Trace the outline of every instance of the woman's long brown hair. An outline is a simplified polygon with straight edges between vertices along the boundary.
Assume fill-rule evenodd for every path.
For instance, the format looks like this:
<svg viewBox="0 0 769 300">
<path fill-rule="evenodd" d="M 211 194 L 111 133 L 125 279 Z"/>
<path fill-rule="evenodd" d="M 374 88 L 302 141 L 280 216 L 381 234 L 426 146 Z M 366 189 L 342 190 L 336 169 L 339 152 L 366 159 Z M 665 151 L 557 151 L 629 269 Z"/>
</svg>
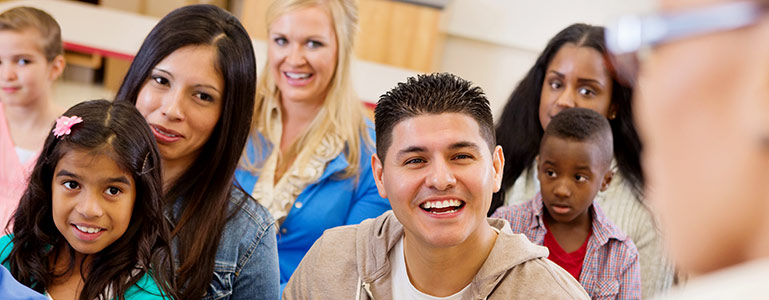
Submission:
<svg viewBox="0 0 769 300">
<path fill-rule="evenodd" d="M 193 5 L 176 9 L 162 19 L 147 36 L 133 62 L 118 92 L 116 100 L 126 100 L 135 104 L 140 90 L 149 79 L 151 70 L 163 59 L 178 49 L 189 45 L 211 45 L 217 53 L 216 67 L 224 79 L 222 112 L 209 139 L 202 147 L 199 156 L 171 186 L 165 195 L 166 209 L 170 210 L 178 199 L 182 199 L 182 213 L 175 218 L 172 232 L 177 251 L 174 255 L 179 261 L 177 279 L 182 299 L 199 299 L 203 297 L 213 277 L 214 261 L 223 229 L 232 212 L 228 208 L 234 173 L 247 139 L 253 111 L 256 80 L 256 63 L 251 40 L 245 30 L 236 18 L 222 9 L 211 5 Z"/>
</svg>

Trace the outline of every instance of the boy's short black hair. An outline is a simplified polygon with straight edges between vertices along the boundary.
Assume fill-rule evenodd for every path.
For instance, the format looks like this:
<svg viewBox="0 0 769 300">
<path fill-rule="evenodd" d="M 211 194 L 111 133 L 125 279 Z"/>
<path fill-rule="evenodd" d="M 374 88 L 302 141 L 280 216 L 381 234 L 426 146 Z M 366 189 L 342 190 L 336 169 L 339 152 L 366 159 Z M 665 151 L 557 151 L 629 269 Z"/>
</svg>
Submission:
<svg viewBox="0 0 769 300">
<path fill-rule="evenodd" d="M 592 142 L 598 146 L 608 166 L 613 158 L 613 140 L 611 128 L 607 118 L 592 110 L 584 108 L 570 108 L 562 111 L 552 118 L 544 133 L 541 145 L 544 145 L 545 139 L 551 136 L 571 140 L 583 142 Z"/>
<path fill-rule="evenodd" d="M 381 96 L 375 109 L 376 148 L 379 159 L 384 161 L 387 150 L 391 144 L 392 131 L 396 124 L 405 119 L 425 114 L 458 113 L 466 114 L 476 120 L 480 129 L 480 133 L 489 146 L 490 150 L 496 145 L 493 118 L 488 100 L 480 87 L 474 86 L 468 81 L 449 73 L 435 73 L 431 74 L 422 74 L 415 77 L 409 77 L 405 83 L 401 82 L 394 88 Z"/>
</svg>

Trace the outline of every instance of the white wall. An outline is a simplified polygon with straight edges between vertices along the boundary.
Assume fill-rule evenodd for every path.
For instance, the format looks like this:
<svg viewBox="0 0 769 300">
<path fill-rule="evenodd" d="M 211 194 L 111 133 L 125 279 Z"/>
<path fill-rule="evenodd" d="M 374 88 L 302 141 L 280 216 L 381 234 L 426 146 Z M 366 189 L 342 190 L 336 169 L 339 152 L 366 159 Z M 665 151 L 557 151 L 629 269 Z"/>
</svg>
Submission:
<svg viewBox="0 0 769 300">
<path fill-rule="evenodd" d="M 483 88 L 492 104 L 495 116 L 499 115 L 510 93 L 532 65 L 550 38 L 562 29 L 573 23 L 580 22 L 604 26 L 623 14 L 648 12 L 654 10 L 654 0 L 625 1 L 621 0 L 543 0 L 539 1 L 523 0 L 453 0 L 445 9 L 442 27 L 446 35 L 445 45 L 438 71 L 450 72 L 472 81 Z"/>
<path fill-rule="evenodd" d="M 450 72 L 479 85 L 486 93 L 492 107 L 495 117 L 499 114 L 507 99 L 513 89 L 535 61 L 539 53 L 534 51 L 518 48 L 503 46 L 482 41 L 453 36 L 447 36 L 440 71 Z"/>
</svg>

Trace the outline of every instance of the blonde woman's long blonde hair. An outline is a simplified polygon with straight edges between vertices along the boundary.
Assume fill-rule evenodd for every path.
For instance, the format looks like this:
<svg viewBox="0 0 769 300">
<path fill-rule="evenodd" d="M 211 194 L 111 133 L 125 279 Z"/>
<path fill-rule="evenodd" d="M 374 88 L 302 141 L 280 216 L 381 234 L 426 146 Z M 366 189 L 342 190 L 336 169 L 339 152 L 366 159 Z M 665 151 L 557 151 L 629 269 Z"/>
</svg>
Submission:
<svg viewBox="0 0 769 300">
<path fill-rule="evenodd" d="M 289 148 L 281 157 L 286 158 L 296 158 L 303 148 L 319 145 L 327 134 L 335 134 L 345 142 L 345 154 L 349 164 L 341 177 L 345 178 L 359 174 L 359 163 L 362 158 L 361 147 L 368 147 L 373 151 L 373 142 L 368 133 L 363 106 L 354 91 L 350 79 L 350 63 L 353 52 L 354 38 L 358 28 L 358 10 L 356 0 L 275 0 L 267 10 L 266 19 L 268 26 L 284 14 L 298 9 L 317 6 L 327 9 L 331 15 L 338 47 L 336 68 L 321 108 L 307 129 Z M 253 173 L 259 173 L 261 159 L 266 157 L 262 152 L 264 140 L 259 135 L 270 131 L 272 126 L 269 121 L 269 103 L 280 99 L 280 92 L 270 71 L 269 61 L 261 72 L 257 87 L 255 108 L 251 126 L 251 139 L 255 155 L 249 159 L 245 152 L 240 166 Z M 307 161 L 293 161 L 293 159 L 280 159 L 277 170 L 288 170 L 289 164 L 303 164 Z M 279 151 L 279 145 L 274 145 L 274 151 Z"/>
</svg>

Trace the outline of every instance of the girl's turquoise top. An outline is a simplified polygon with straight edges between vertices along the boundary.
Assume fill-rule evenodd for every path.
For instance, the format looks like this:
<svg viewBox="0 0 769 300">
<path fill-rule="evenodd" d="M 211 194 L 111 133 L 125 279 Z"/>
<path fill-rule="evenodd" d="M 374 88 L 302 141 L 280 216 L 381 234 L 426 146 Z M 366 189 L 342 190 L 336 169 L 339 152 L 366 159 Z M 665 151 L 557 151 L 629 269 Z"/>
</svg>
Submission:
<svg viewBox="0 0 769 300">
<path fill-rule="evenodd" d="M 137 283 L 126 291 L 125 298 L 127 300 L 161 300 L 170 299 L 161 292 L 154 279 L 149 273 L 145 273 Z M 13 245 L 11 235 L 7 235 L 0 237 L 0 261 L 6 269 L 10 270 L 10 263 L 6 261 L 11 252 Z"/>
</svg>

